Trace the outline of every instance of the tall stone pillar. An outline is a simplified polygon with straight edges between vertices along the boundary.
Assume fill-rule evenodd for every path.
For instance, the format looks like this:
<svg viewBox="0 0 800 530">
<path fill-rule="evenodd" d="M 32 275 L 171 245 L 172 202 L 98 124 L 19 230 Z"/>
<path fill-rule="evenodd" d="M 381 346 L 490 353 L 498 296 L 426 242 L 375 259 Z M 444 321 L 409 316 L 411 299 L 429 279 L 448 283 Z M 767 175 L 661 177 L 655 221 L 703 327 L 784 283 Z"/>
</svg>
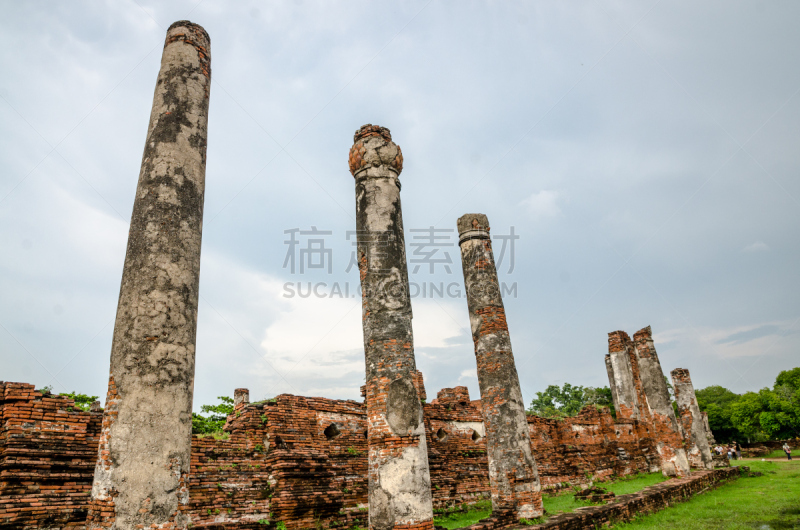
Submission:
<svg viewBox="0 0 800 530">
<path fill-rule="evenodd" d="M 465 214 L 457 222 L 470 321 L 477 363 L 477 369 L 487 441 L 487 451 L 493 515 L 509 515 L 515 519 L 540 517 L 543 513 L 541 489 L 537 468 L 531 448 L 531 439 L 518 377 L 515 365 L 490 239 L 490 228 L 487 217 L 482 214 Z"/>
<path fill-rule="evenodd" d="M 709 446 L 709 447 L 713 446 L 716 442 L 709 424 L 708 415 L 706 411 L 701 411 L 701 415 L 703 420 L 705 432 L 706 432 L 706 436 Z"/>
<path fill-rule="evenodd" d="M 676 368 L 671 373 L 676 400 L 678 407 L 679 418 L 684 430 L 687 449 L 687 456 L 692 467 L 704 469 L 713 469 L 713 463 L 706 430 L 704 419 L 699 409 L 695 393 L 688 369 Z"/>
<path fill-rule="evenodd" d="M 638 366 L 635 356 L 635 348 L 627 333 L 623 331 L 616 331 L 608 334 L 608 354 L 604 357 L 617 418 L 622 419 L 636 419 L 642 421 L 643 392 L 638 372 Z"/>
<path fill-rule="evenodd" d="M 201 26 L 182 20 L 169 26 L 157 82 L 131 221 L 111 351 L 109 385 L 87 524 L 88 529 L 185 528 L 189 520 L 182 512 L 188 501 L 193 389 L 204 190 L 210 75 L 209 37 Z"/>
<path fill-rule="evenodd" d="M 634 342 L 639 373 L 653 425 L 655 430 L 656 447 L 662 462 L 662 474 L 669 476 L 684 476 L 689 474 L 690 470 L 689 462 L 683 444 L 683 436 L 672 406 L 666 380 L 659 361 L 653 341 L 651 328 L 647 326 L 634 334 Z"/>
<path fill-rule="evenodd" d="M 357 248 L 362 292 L 362 316 L 366 365 L 366 401 L 368 424 L 369 466 L 369 527 L 377 530 L 400 529 L 433 529 L 431 486 L 422 408 L 415 384 L 416 368 L 413 345 L 412 320 L 401 208 L 399 175 L 402 170 L 403 158 L 400 148 L 392 141 L 389 129 L 366 124 L 356 132 L 349 156 L 349 168 L 355 179 L 356 197 Z"/>
</svg>

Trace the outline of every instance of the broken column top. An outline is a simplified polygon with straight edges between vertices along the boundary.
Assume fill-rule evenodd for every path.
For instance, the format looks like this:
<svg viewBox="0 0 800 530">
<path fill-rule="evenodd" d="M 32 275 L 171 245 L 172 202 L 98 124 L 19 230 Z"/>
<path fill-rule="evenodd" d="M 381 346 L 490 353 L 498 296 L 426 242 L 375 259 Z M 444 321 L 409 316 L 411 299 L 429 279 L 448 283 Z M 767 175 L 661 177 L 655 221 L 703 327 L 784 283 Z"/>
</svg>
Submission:
<svg viewBox="0 0 800 530">
<path fill-rule="evenodd" d="M 634 341 L 645 340 L 652 339 L 652 331 L 651 326 L 648 326 L 636 332 L 633 337 Z"/>
<path fill-rule="evenodd" d="M 467 231 L 476 230 L 480 230 L 486 232 L 490 232 L 490 227 L 488 218 L 485 214 L 475 213 L 469 213 L 460 217 L 457 222 L 459 234 L 462 234 Z"/>
<path fill-rule="evenodd" d="M 173 29 L 179 27 L 185 27 L 201 31 L 205 36 L 205 38 L 210 40 L 208 34 L 204 28 L 200 25 L 192 22 L 188 20 L 180 20 L 171 24 L 167 30 L 168 32 Z"/>
<path fill-rule="evenodd" d="M 470 213 L 462 216 L 458 219 L 457 224 L 459 235 L 459 244 L 471 239 L 489 239 L 490 226 L 486 215 L 478 213 Z"/>
<path fill-rule="evenodd" d="M 377 136 L 382 138 L 388 142 L 392 141 L 391 133 L 389 129 L 378 125 L 365 124 L 356 131 L 354 135 L 354 143 L 361 139 L 363 139 L 372 136 Z"/>
<path fill-rule="evenodd" d="M 677 368 L 671 371 L 671 376 L 676 380 L 683 382 L 690 382 L 690 377 L 689 370 L 684 368 Z"/>
<path fill-rule="evenodd" d="M 608 346 L 609 352 L 622 351 L 622 345 L 626 342 L 630 342 L 630 338 L 625 331 L 616 331 L 608 333 Z"/>
<path fill-rule="evenodd" d="M 245 404 L 249 404 L 249 389 L 245 388 L 238 388 L 234 390 L 234 406 L 235 406 L 241 403 Z"/>
<path fill-rule="evenodd" d="M 366 124 L 357 130 L 354 136 L 354 145 L 350 148 L 349 159 L 349 166 L 351 174 L 355 177 L 397 177 L 403 170 L 403 156 L 400 147 L 393 142 L 389 129 L 378 125 Z"/>
</svg>

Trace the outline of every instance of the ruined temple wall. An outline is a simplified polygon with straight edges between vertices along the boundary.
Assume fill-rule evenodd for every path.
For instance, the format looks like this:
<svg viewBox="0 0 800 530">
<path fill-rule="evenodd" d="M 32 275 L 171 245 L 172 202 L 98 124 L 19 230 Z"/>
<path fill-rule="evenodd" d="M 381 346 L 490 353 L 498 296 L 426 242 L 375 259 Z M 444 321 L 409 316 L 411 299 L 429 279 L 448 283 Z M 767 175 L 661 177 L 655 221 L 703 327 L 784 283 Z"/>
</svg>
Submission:
<svg viewBox="0 0 800 530">
<path fill-rule="evenodd" d="M 69 398 L 44 394 L 35 390 L 33 385 L 22 383 L 0 383 L 0 528 L 64 528 L 82 526 L 86 518 L 97 451 L 102 414 L 73 410 L 74 402 Z"/>
<path fill-rule="evenodd" d="M 613 475 L 625 475 L 657 469 L 653 444 L 646 426 L 633 419 L 625 419 L 616 423 L 607 409 L 599 410 L 588 406 L 578 416 L 557 420 L 528 416 L 533 449 L 539 469 L 540 477 L 544 488 L 558 488 L 565 484 L 574 485 L 586 484 L 592 480 L 604 479 Z"/>
<path fill-rule="evenodd" d="M 321 520 L 325 526 L 367 526 L 367 465 L 366 410 L 361 402 L 283 395 L 261 403 L 238 403 L 226 426 L 229 439 L 193 436 L 188 504 L 183 511 L 197 527 L 216 524 L 226 528 L 259 527 L 258 521 L 284 522 L 289 529 L 314 527 Z M 67 410 L 73 403 L 66 398 L 41 396 L 30 384 L 3 383 L 0 489 L 0 528 L 84 528 L 102 414 Z M 615 422 L 608 412 L 587 408 L 578 417 L 556 420 L 527 416 L 534 453 L 544 488 L 583 484 L 592 479 L 652 470 L 654 453 L 648 426 L 631 419 Z M 465 387 L 443 390 L 435 401 L 423 405 L 434 505 L 437 509 L 489 498 L 488 461 L 480 400 L 472 401 Z"/>
<path fill-rule="evenodd" d="M 479 401 L 471 401 L 465 387 L 457 387 L 453 389 L 444 389 L 432 403 L 424 405 L 429 464 L 431 472 L 433 507 L 437 509 L 464 503 L 470 504 L 490 496 L 490 489 L 485 431 Z"/>
<path fill-rule="evenodd" d="M 251 414 L 245 415 L 237 430 L 226 439 L 216 439 L 212 436 L 192 436 L 191 464 L 189 483 L 189 503 L 184 511 L 189 515 L 193 524 L 222 523 L 228 524 L 255 523 L 261 520 L 269 519 L 272 490 L 269 483 L 270 467 L 264 442 L 265 429 L 255 409 Z"/>
</svg>

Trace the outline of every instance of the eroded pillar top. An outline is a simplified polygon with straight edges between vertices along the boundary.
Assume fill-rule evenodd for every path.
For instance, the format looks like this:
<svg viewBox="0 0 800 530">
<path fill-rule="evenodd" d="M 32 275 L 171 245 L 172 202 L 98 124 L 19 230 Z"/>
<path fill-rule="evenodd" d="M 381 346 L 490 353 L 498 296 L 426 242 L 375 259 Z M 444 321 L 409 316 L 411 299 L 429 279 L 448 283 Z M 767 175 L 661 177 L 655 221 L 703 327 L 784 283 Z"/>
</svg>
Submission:
<svg viewBox="0 0 800 530">
<path fill-rule="evenodd" d="M 397 177 L 403 170 L 403 156 L 400 147 L 392 141 L 390 129 L 376 125 L 366 124 L 357 130 L 354 136 L 354 142 L 349 155 L 349 166 L 351 174 L 357 179 L 367 177 Z"/>
</svg>

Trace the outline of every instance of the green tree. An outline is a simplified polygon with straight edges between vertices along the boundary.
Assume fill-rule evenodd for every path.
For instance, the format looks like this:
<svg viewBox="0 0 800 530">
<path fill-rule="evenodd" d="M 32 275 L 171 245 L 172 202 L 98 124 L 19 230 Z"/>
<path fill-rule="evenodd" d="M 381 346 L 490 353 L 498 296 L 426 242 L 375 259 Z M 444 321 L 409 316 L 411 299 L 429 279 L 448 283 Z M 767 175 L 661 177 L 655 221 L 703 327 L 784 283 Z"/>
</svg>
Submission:
<svg viewBox="0 0 800 530">
<path fill-rule="evenodd" d="M 608 407 L 613 416 L 615 416 L 615 410 L 613 405 L 613 401 L 611 389 L 608 387 L 586 387 L 584 390 L 584 397 L 586 404 L 594 405 L 598 408 Z"/>
<path fill-rule="evenodd" d="M 719 385 L 714 385 L 695 391 L 700 410 L 708 413 L 709 426 L 716 440 L 721 443 L 725 443 L 742 437 L 743 431 L 738 430 L 731 418 L 732 410 L 732 405 L 739 400 L 741 396 Z"/>
<path fill-rule="evenodd" d="M 73 392 L 59 394 L 60 396 L 64 396 L 69 398 L 74 401 L 74 407 L 82 411 L 89 411 L 93 402 L 98 400 L 98 396 L 91 396 L 84 394 L 80 394 L 73 391 Z"/>
<path fill-rule="evenodd" d="M 780 372 L 772 389 L 766 388 L 762 389 L 757 392 L 746 392 L 741 398 L 731 405 L 731 421 L 740 431 L 749 437 L 760 439 L 782 439 L 800 436 L 800 367 Z"/>
<path fill-rule="evenodd" d="M 227 419 L 227 416 L 233 413 L 234 406 L 234 402 L 233 398 L 225 396 L 219 396 L 220 404 L 214 405 L 202 405 L 201 409 L 201 413 L 210 415 L 206 416 L 196 413 L 192 413 L 192 434 L 209 434 L 221 432 L 224 425 Z"/>
<path fill-rule="evenodd" d="M 562 387 L 555 385 L 548 386 L 544 392 L 537 392 L 528 409 L 529 414 L 550 418 L 563 418 L 577 415 L 585 406 L 590 405 L 613 408 L 610 389 L 606 387 L 596 388 L 592 387 L 574 386 L 566 382 Z"/>
</svg>

